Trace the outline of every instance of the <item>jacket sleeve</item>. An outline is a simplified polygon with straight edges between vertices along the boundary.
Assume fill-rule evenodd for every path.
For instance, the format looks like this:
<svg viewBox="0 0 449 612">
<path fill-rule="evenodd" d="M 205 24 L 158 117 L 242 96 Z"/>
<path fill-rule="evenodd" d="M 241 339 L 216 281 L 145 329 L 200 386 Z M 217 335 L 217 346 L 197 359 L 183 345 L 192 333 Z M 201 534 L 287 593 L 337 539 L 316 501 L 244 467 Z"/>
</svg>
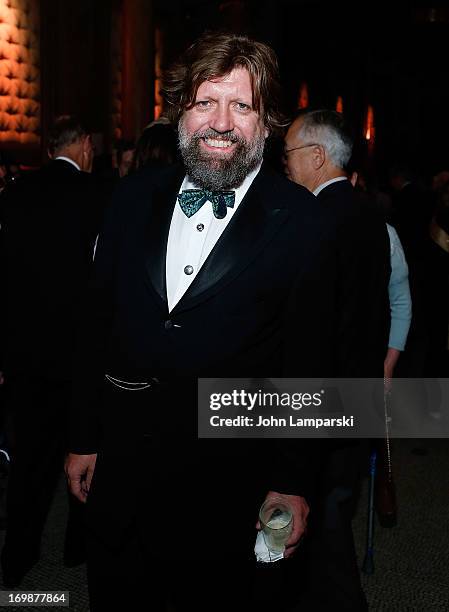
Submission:
<svg viewBox="0 0 449 612">
<path fill-rule="evenodd" d="M 325 224 L 322 218 L 317 220 L 317 225 L 310 228 L 316 235 L 313 253 L 308 246 L 306 266 L 298 266 L 297 275 L 291 289 L 284 316 L 284 340 L 282 366 L 283 378 L 300 379 L 331 377 L 335 367 L 336 353 L 335 340 L 336 294 L 336 261 L 333 253 L 333 237 L 335 228 Z M 269 489 L 277 492 L 303 496 L 311 506 L 317 494 L 320 473 L 329 451 L 329 441 L 317 438 L 276 439 L 273 443 L 273 458 L 269 472 Z"/>
<path fill-rule="evenodd" d="M 100 409 L 106 360 L 114 311 L 114 303 L 113 299 L 116 265 L 121 236 L 126 225 L 126 194 L 121 185 L 115 193 L 105 215 L 96 245 L 92 276 L 83 303 L 74 362 L 72 403 L 69 418 L 69 451 L 78 454 L 89 454 L 97 452 L 101 439 L 101 428 Z"/>
</svg>

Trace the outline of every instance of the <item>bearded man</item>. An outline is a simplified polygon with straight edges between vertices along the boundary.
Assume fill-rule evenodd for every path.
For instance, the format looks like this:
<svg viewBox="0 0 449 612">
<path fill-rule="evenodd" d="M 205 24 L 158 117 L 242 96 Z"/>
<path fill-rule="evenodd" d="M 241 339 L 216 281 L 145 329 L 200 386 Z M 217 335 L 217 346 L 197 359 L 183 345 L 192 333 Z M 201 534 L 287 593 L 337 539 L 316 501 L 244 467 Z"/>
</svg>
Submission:
<svg viewBox="0 0 449 612">
<path fill-rule="evenodd" d="M 209 33 L 195 42 L 165 77 L 164 92 L 168 115 L 177 123 L 184 168 L 143 171 L 121 182 L 98 242 L 90 309 L 84 325 L 72 423 L 72 441 L 66 469 L 72 492 L 87 505 L 89 533 L 88 572 L 91 611 L 108 608 L 164 610 L 164 599 L 171 599 L 171 610 L 251 610 L 257 511 L 266 496 L 283 496 L 293 509 L 293 528 L 284 556 L 292 556 L 304 532 L 321 455 L 319 444 L 303 441 L 197 439 L 197 378 L 206 377 L 332 376 L 339 352 L 333 340 L 334 302 L 332 291 L 334 229 L 325 221 L 309 192 L 271 171 L 263 162 L 265 140 L 284 125 L 278 106 L 279 87 L 276 57 L 268 46 L 239 36 Z"/>
</svg>

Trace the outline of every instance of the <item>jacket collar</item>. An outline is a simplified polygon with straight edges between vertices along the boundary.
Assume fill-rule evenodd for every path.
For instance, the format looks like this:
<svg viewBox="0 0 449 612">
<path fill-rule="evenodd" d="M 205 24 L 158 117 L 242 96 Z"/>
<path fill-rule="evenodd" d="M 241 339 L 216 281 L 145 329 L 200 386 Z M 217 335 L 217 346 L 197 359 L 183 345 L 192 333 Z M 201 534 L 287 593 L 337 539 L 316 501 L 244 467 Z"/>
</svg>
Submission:
<svg viewBox="0 0 449 612">
<path fill-rule="evenodd" d="M 277 201 L 276 186 L 277 178 L 264 164 L 249 189 L 230 222 L 190 286 L 172 312 L 177 313 L 193 307 L 216 293 L 226 284 L 230 282 L 250 264 L 288 218 L 288 208 Z M 167 309 L 166 278 L 166 255 L 169 230 L 176 199 L 184 174 L 178 168 L 164 185 L 157 186 L 154 195 L 153 211 L 147 236 L 147 246 L 146 269 L 152 286 Z"/>
</svg>

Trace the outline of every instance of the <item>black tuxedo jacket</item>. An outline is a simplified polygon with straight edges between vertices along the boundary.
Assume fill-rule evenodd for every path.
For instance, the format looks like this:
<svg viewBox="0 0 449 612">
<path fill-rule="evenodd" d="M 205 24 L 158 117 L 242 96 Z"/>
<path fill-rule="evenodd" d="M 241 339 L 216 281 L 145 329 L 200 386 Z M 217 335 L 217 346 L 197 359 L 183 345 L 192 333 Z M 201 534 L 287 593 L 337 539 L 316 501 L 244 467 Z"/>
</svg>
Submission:
<svg viewBox="0 0 449 612">
<path fill-rule="evenodd" d="M 359 196 L 352 186 L 349 180 L 343 180 L 329 185 L 319 192 L 317 199 L 323 213 L 335 220 L 338 234 L 336 256 L 337 300 L 336 304 L 337 316 L 337 325 L 336 330 L 340 337 L 344 334 L 344 342 L 337 341 L 340 349 L 339 375 L 346 377 L 383 377 L 383 363 L 388 346 L 389 325 L 390 321 L 389 314 L 388 284 L 391 271 L 389 238 L 385 221 L 372 202 Z"/>
<path fill-rule="evenodd" d="M 142 433 L 165 427 L 165 435 L 152 443 L 157 450 L 153 457 L 154 472 L 170 473 L 171 492 L 188 482 L 190 490 L 208 490 L 208 497 L 215 500 L 215 513 L 232 490 L 243 492 L 256 491 L 261 501 L 268 490 L 310 496 L 321 459 L 321 444 L 302 440 L 196 440 L 196 378 L 201 377 L 308 377 L 335 376 L 346 371 L 342 359 L 361 348 L 345 328 L 356 323 L 345 316 L 341 324 L 337 319 L 343 312 L 336 279 L 339 231 L 335 218 L 325 213 L 308 191 L 263 167 L 256 177 L 235 215 L 184 296 L 172 312 L 168 313 L 165 278 L 166 247 L 171 218 L 184 172 L 174 169 L 143 172 L 122 181 L 116 193 L 98 243 L 94 277 L 76 375 L 71 450 L 78 453 L 98 452 L 98 460 L 88 504 L 95 529 L 118 538 L 118 526 L 125 527 L 135 506 L 136 492 L 149 478 L 149 465 L 142 462 L 140 452 Z M 114 391 L 104 381 L 105 372 L 121 380 L 142 381 L 154 376 L 165 382 L 164 392 Z M 119 483 L 126 482 L 126 494 L 119 493 Z M 252 522 L 258 507 L 251 506 Z"/>
<path fill-rule="evenodd" d="M 69 380 L 71 375 L 74 343 L 81 302 L 86 290 L 92 265 L 93 249 L 101 218 L 101 195 L 91 175 L 79 171 L 65 160 L 55 160 L 39 170 L 25 175 L 14 185 L 4 191 L 0 200 L 3 274 L 2 281 L 4 292 L 4 315 L 2 319 L 4 368 L 8 374 L 31 371 L 35 374 Z"/>
</svg>

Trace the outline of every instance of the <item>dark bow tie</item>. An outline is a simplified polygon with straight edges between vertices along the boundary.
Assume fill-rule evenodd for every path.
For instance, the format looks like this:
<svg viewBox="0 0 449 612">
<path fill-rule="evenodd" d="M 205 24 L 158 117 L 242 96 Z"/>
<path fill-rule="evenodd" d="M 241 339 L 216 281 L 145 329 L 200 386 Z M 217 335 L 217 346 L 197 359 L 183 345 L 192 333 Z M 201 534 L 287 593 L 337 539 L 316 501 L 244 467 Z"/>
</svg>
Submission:
<svg viewBox="0 0 449 612">
<path fill-rule="evenodd" d="M 227 213 L 227 207 L 233 208 L 235 200 L 235 191 L 211 191 L 203 189 L 188 189 L 181 192 L 177 197 L 181 208 L 185 215 L 189 218 L 195 214 L 203 205 L 207 201 L 211 201 L 214 216 L 218 219 L 224 218 Z"/>
</svg>

